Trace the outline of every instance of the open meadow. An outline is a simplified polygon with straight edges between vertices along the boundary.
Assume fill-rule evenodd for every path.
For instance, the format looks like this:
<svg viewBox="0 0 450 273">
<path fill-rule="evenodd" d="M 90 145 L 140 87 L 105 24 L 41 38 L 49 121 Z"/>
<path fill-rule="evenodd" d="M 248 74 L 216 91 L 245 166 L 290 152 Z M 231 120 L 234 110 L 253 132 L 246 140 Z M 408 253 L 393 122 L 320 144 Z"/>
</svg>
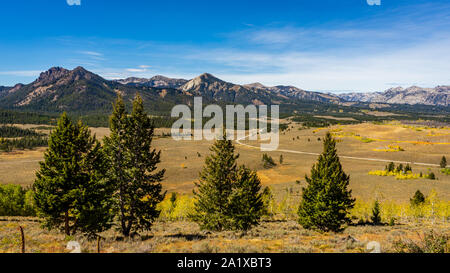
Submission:
<svg viewBox="0 0 450 273">
<path fill-rule="evenodd" d="M 443 155 L 450 159 L 450 127 L 432 128 L 406 125 L 396 122 L 383 124 L 365 123 L 350 125 L 337 125 L 327 128 L 304 128 L 298 123 L 289 123 L 288 129 L 281 131 L 279 151 L 268 153 L 278 165 L 267 169 L 263 165 L 258 141 L 242 140 L 236 143 L 236 149 L 240 156 L 238 162 L 258 171 L 262 184 L 271 188 L 274 198 L 270 208 L 272 215 L 264 218 L 261 225 L 247 232 L 202 232 L 195 223 L 186 221 L 187 214 L 192 208 L 192 190 L 213 142 L 207 141 L 177 141 L 162 135 L 169 133 L 169 129 L 157 129 L 153 145 L 162 152 L 160 168 L 167 169 L 162 189 L 177 193 L 176 206 L 170 207 L 169 194 L 160 206 L 163 212 L 151 231 L 132 240 L 123 238 L 112 229 L 102 235 L 101 252 L 343 252 L 366 252 L 366 244 L 371 241 L 381 242 L 382 251 L 395 251 L 395 241 L 401 239 L 421 240 L 431 230 L 441 234 L 448 234 L 450 214 L 450 176 L 440 172 L 439 162 Z M 344 170 L 350 177 L 350 187 L 357 202 L 352 214 L 353 224 L 342 233 L 319 233 L 303 229 L 296 221 L 296 212 L 301 194 L 301 188 L 306 185 L 305 179 L 322 149 L 322 139 L 329 130 L 338 141 L 337 147 Z M 20 250 L 19 225 L 25 228 L 27 252 L 69 252 L 65 247 L 68 241 L 75 239 L 80 242 L 84 252 L 97 252 L 97 244 L 80 237 L 67 237 L 61 233 L 40 229 L 37 218 L 11 217 L 0 217 L 0 252 L 16 252 Z M 43 155 L 45 147 L 32 150 L 16 151 L 0 154 L 0 180 L 2 184 L 18 184 L 26 187 L 31 186 Z M 409 163 L 414 174 L 422 173 L 422 177 L 410 179 L 399 179 L 394 176 L 372 175 L 368 172 L 383 171 L 390 161 L 405 165 Z M 428 197 L 427 205 L 419 211 L 410 209 L 409 200 L 418 189 Z M 368 224 L 374 199 L 380 201 L 383 226 L 374 226 Z M 92 132 L 100 139 L 109 134 L 109 128 L 91 128 Z M 431 172 L 436 175 L 434 180 L 425 177 Z M 19 125 L 32 129 L 33 125 Z M 282 154 L 283 163 L 278 163 Z"/>
<path fill-rule="evenodd" d="M 351 177 L 350 186 L 356 198 L 369 199 L 380 199 L 400 201 L 408 201 L 417 189 L 427 193 L 434 189 L 439 193 L 439 197 L 445 200 L 450 200 L 450 177 L 440 172 L 439 163 L 442 156 L 450 157 L 450 128 L 430 128 L 392 123 L 381 125 L 366 123 L 351 125 L 338 125 L 327 128 L 302 129 L 300 125 L 292 123 L 287 130 L 281 132 L 279 149 L 293 152 L 276 151 L 267 153 L 278 163 L 280 155 L 283 155 L 283 163 L 269 169 L 263 169 L 262 152 L 257 148 L 237 144 L 236 149 L 240 156 L 239 163 L 257 170 L 263 185 L 273 187 L 276 191 L 298 186 L 297 180 L 304 186 L 305 177 L 317 159 L 317 154 L 322 152 L 322 139 L 327 131 L 331 131 L 338 141 L 337 147 L 344 169 Z M 153 143 L 155 148 L 162 151 L 160 168 L 166 168 L 166 174 L 162 185 L 167 192 L 191 193 L 195 182 L 208 154 L 213 141 L 175 141 L 170 137 L 156 137 Z M 31 185 L 35 179 L 34 175 L 43 157 L 44 147 L 33 150 L 17 151 L 0 154 L 0 183 L 9 184 Z M 369 171 L 383 170 L 390 161 L 399 162 L 410 162 L 414 173 L 424 173 L 432 172 L 437 176 L 437 180 L 422 179 L 398 180 L 394 177 L 384 177 L 369 175 Z M 109 133 L 108 128 L 90 128 L 100 140 Z M 169 133 L 170 129 L 156 129 L 156 135 L 160 136 L 164 133 Z M 252 141 L 241 141 L 241 143 L 259 147 L 259 143 Z M 415 164 L 413 163 L 424 163 L 430 165 Z M 28 129 L 33 126 L 25 125 Z M 395 149 L 400 147 L 401 151 Z"/>
</svg>

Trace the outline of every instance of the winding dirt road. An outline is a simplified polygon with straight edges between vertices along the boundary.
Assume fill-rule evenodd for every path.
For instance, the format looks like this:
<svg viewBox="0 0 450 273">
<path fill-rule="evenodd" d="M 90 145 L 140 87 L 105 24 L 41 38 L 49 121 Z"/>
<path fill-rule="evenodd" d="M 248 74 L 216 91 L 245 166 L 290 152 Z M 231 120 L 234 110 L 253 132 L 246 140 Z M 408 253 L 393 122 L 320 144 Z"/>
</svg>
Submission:
<svg viewBox="0 0 450 273">
<path fill-rule="evenodd" d="M 439 167 L 439 164 L 424 163 L 418 162 L 414 162 L 398 161 L 386 159 L 372 158 L 367 158 L 348 156 L 343 155 L 339 155 L 340 158 L 354 160 L 364 161 L 385 162 L 392 162 L 400 164 L 400 163 L 405 164 L 409 164 L 425 166 L 434 167 Z M 276 151 L 280 152 L 296 154 L 301 154 L 314 156 L 318 156 L 321 154 L 317 153 L 307 152 L 291 150 L 283 149 L 277 149 Z M 251 136 L 249 134 L 248 136 L 235 140 L 238 145 L 249 147 L 249 148 L 260 149 L 260 147 L 247 144 L 240 142 L 245 139 Z"/>
</svg>

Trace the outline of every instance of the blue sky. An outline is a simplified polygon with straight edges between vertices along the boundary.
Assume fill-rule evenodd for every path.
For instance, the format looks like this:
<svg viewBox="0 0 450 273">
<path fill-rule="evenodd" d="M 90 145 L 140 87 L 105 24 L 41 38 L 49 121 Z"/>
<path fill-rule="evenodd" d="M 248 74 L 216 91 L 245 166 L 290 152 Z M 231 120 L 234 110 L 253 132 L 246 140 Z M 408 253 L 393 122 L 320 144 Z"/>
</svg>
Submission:
<svg viewBox="0 0 450 273">
<path fill-rule="evenodd" d="M 158 74 L 189 79 L 205 72 L 211 73 L 222 79 L 237 83 L 261 82 L 266 85 L 294 85 L 303 89 L 319 91 L 381 91 L 391 87 L 417 85 L 427 87 L 450 84 L 450 1 L 381 0 L 381 6 L 369 6 L 366 0 L 297 0 L 259 1 L 241 0 L 214 1 L 192 0 L 188 1 L 50 0 L 2 1 L 0 12 L 0 85 L 31 82 L 43 71 L 53 66 L 60 66 L 72 69 L 79 65 L 109 79 L 121 78 L 130 76 L 149 77 Z"/>
</svg>

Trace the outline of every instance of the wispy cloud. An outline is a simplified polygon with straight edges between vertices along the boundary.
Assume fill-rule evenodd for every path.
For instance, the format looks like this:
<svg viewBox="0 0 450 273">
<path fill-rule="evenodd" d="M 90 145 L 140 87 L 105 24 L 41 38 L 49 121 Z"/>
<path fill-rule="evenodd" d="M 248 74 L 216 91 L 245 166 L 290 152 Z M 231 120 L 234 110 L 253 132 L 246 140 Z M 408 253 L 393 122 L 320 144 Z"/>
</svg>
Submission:
<svg viewBox="0 0 450 273">
<path fill-rule="evenodd" d="M 146 71 L 146 69 L 134 68 L 127 68 L 126 71 L 134 73 L 141 73 Z"/>
<path fill-rule="evenodd" d="M 421 85 L 425 87 L 432 87 L 436 85 L 449 84 L 450 58 L 448 51 L 450 47 L 450 5 L 423 5 L 391 11 L 395 16 L 386 13 L 361 20 L 348 21 L 340 24 L 314 26 L 310 27 L 293 26 L 271 27 L 256 27 L 228 34 L 229 45 L 189 51 L 184 57 L 188 61 L 195 62 L 198 66 L 213 67 L 217 74 L 226 80 L 242 83 L 258 81 L 267 85 L 288 84 L 311 90 L 335 90 L 380 91 L 391 87 L 393 82 L 403 86 L 414 85 Z"/>
<path fill-rule="evenodd" d="M 14 71 L 0 71 L 0 75 L 16 76 L 23 77 L 32 77 L 37 76 L 43 71 L 37 70 L 16 70 Z"/>
<path fill-rule="evenodd" d="M 104 61 L 107 59 L 104 56 L 104 54 L 99 52 L 93 51 L 78 51 L 78 53 L 83 55 L 87 58 L 88 58 L 92 61 Z"/>
<path fill-rule="evenodd" d="M 148 71 L 148 67 L 149 68 L 151 67 L 147 65 L 139 65 L 138 68 L 130 68 L 124 69 L 128 72 L 135 73 L 144 73 Z"/>
<path fill-rule="evenodd" d="M 293 85 L 310 90 L 336 90 L 373 91 L 382 91 L 401 81 L 402 85 L 420 85 L 426 87 L 433 87 L 437 85 L 450 83 L 450 78 L 447 73 L 450 69 L 450 56 L 446 53 L 450 47 L 450 39 L 440 39 L 412 46 L 405 46 L 401 48 L 378 51 L 368 53 L 363 50 L 357 50 L 350 54 L 343 54 L 333 51 L 309 52 L 294 51 L 282 52 L 259 52 L 224 49 L 216 49 L 206 52 L 196 52 L 185 57 L 193 62 L 210 64 L 221 68 L 216 70 L 219 76 L 229 81 L 240 83 L 261 82 L 267 85 Z"/>
<path fill-rule="evenodd" d="M 86 55 L 95 56 L 103 56 L 103 54 L 98 52 L 92 51 L 81 51 L 79 52 Z"/>
<path fill-rule="evenodd" d="M 450 84 L 448 73 L 450 69 L 450 4 L 412 4 L 408 7 L 403 6 L 397 10 L 391 9 L 378 13 L 340 22 L 328 21 L 312 25 L 289 23 L 248 24 L 230 33 L 217 34 L 217 39 L 199 42 L 193 41 L 129 40 L 121 38 L 71 37 L 63 37 L 56 42 L 61 50 L 62 61 L 58 65 L 73 67 L 81 65 L 109 79 L 114 79 L 132 76 L 148 78 L 156 74 L 186 78 L 190 78 L 204 72 L 210 72 L 225 80 L 240 83 L 261 82 L 266 85 L 293 85 L 310 90 L 334 90 L 381 91 L 395 85 L 420 85 L 426 87 L 437 85 Z M 16 71 L 15 75 L 31 75 L 29 71 Z M 12 72 L 0 72 L 0 75 L 13 75 Z"/>
</svg>

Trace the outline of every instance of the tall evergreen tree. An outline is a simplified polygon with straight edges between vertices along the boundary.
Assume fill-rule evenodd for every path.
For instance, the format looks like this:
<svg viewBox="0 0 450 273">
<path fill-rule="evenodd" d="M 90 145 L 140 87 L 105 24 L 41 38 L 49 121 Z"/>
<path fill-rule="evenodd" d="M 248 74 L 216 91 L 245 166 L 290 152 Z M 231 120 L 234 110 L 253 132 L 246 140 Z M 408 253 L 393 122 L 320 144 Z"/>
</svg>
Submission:
<svg viewBox="0 0 450 273">
<path fill-rule="evenodd" d="M 336 148 L 336 142 L 328 131 L 324 140 L 324 147 L 323 152 L 319 157 L 318 161 L 312 168 L 311 173 L 311 177 L 306 176 L 306 180 L 308 184 L 307 188 L 303 188 L 302 199 L 298 210 L 299 222 L 304 228 L 325 231 L 340 231 L 345 223 L 349 222 L 348 213 L 350 209 L 354 207 L 355 200 L 351 196 L 351 190 L 347 189 L 350 180 L 349 176 L 345 174 L 340 163 Z"/>
<path fill-rule="evenodd" d="M 374 225 L 379 225 L 381 222 L 381 218 L 380 205 L 378 200 L 376 200 L 372 209 L 372 213 L 371 220 Z"/>
<path fill-rule="evenodd" d="M 404 171 L 405 174 L 409 172 L 412 172 L 412 168 L 410 164 L 409 163 L 405 166 Z"/>
<path fill-rule="evenodd" d="M 389 172 L 394 172 L 395 168 L 395 164 L 392 162 L 391 162 L 386 166 L 386 170 Z"/>
<path fill-rule="evenodd" d="M 161 182 L 164 176 L 165 170 L 157 171 L 157 164 L 160 163 L 160 153 L 151 147 L 154 133 L 154 127 L 151 120 L 145 112 L 143 107 L 143 103 L 141 98 L 138 94 L 133 102 L 133 109 L 131 115 L 127 114 L 121 97 L 118 98 L 114 106 L 114 110 L 110 120 L 110 127 L 111 133 L 109 137 L 105 137 L 104 143 L 109 165 L 108 176 L 115 189 L 114 200 L 122 234 L 127 237 L 136 232 L 150 229 L 154 221 L 159 215 L 156 205 L 163 200 L 165 194 L 161 194 L 162 187 Z"/>
<path fill-rule="evenodd" d="M 258 225 L 261 217 L 267 210 L 263 201 L 262 197 L 260 180 L 255 172 L 241 165 L 237 173 L 236 180 L 233 184 L 233 191 L 230 199 L 232 223 L 232 229 L 248 231 L 252 226 Z"/>
<path fill-rule="evenodd" d="M 223 140 L 216 140 L 210 149 L 213 153 L 206 158 L 204 167 L 200 174 L 199 182 L 196 183 L 197 190 L 194 190 L 194 195 L 196 200 L 194 210 L 190 217 L 199 224 L 202 229 L 217 231 L 226 230 L 248 230 L 253 226 L 258 224 L 261 217 L 267 210 L 262 197 L 261 187 L 261 183 L 256 173 L 244 166 L 238 167 L 236 161 L 240 155 L 235 154 L 235 148 L 231 141 L 226 139 L 225 132 Z"/>
<path fill-rule="evenodd" d="M 236 161 L 239 155 L 235 155 L 235 149 L 231 141 L 225 137 L 216 141 L 211 148 L 212 154 L 205 159 L 205 165 L 200 174 L 199 181 L 195 183 L 197 190 L 194 190 L 194 195 L 196 200 L 195 205 L 194 212 L 190 217 L 199 224 L 202 229 L 218 231 L 231 228 L 231 215 L 229 201 L 233 188 L 233 184 L 236 179 L 238 169 Z"/>
<path fill-rule="evenodd" d="M 417 190 L 414 195 L 413 198 L 410 199 L 410 203 L 412 207 L 416 207 L 425 203 L 426 198 L 420 190 Z"/>
<path fill-rule="evenodd" d="M 40 169 L 36 174 L 36 178 L 33 188 L 35 192 L 35 199 L 39 214 L 45 218 L 44 225 L 49 228 L 61 228 L 67 236 L 80 231 L 89 235 L 93 235 L 110 227 L 112 218 L 110 211 L 111 204 L 110 200 L 111 189 L 104 176 L 106 169 L 105 158 L 99 142 L 91 134 L 90 130 L 80 122 L 74 125 L 64 112 L 58 122 L 56 129 L 52 131 L 49 140 L 49 147 L 44 155 L 44 162 L 40 162 Z"/>
<path fill-rule="evenodd" d="M 440 162 L 440 167 L 443 169 L 445 169 L 447 165 L 447 160 L 445 156 L 443 156 Z"/>
</svg>

